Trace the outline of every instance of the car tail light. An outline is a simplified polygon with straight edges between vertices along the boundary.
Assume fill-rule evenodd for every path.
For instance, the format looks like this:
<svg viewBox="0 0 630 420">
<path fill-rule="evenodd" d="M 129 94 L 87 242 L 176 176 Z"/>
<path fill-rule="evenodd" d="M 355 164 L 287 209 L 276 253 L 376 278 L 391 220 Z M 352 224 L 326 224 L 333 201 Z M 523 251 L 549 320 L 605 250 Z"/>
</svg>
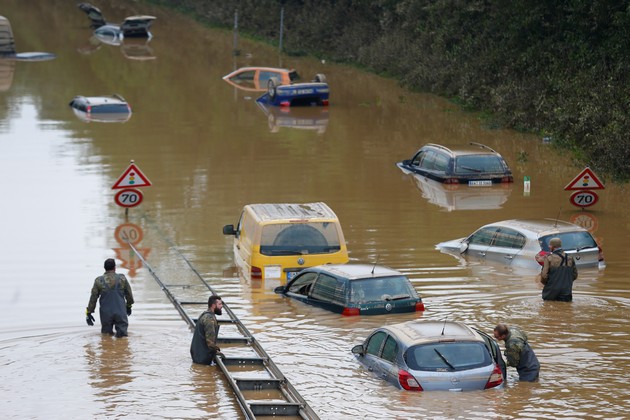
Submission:
<svg viewBox="0 0 630 420">
<path fill-rule="evenodd" d="M 415 311 L 425 311 L 425 307 L 423 302 L 417 302 L 415 306 Z"/>
<path fill-rule="evenodd" d="M 544 257 L 549 254 L 549 252 L 541 250 L 535 257 L 536 261 L 538 262 L 540 266 L 543 266 L 544 264 Z"/>
<path fill-rule="evenodd" d="M 254 279 L 262 279 L 262 272 L 261 268 L 254 266 L 252 266 L 251 269 L 251 278 Z"/>
<path fill-rule="evenodd" d="M 503 176 L 501 180 L 501 183 L 508 183 L 513 182 L 513 176 Z"/>
<path fill-rule="evenodd" d="M 458 184 L 459 182 L 460 181 L 456 178 L 447 178 L 444 180 L 444 184 Z"/>
<path fill-rule="evenodd" d="M 599 245 L 598 248 L 598 260 L 600 261 L 604 261 L 604 255 L 603 250 Z"/>
<path fill-rule="evenodd" d="M 290 101 L 282 101 L 281 103 L 280 101 L 280 106 L 283 107 L 289 107 L 290 105 Z"/>
<path fill-rule="evenodd" d="M 351 316 L 360 315 L 360 309 L 358 308 L 353 308 L 345 307 L 342 312 L 342 315 L 347 316 Z"/>
<path fill-rule="evenodd" d="M 91 105 L 88 105 L 87 108 L 87 112 L 88 114 L 91 113 L 91 107 L 92 109 Z"/>
<path fill-rule="evenodd" d="M 322 100 L 321 103 L 322 106 L 328 106 L 329 104 L 329 100 Z"/>
<path fill-rule="evenodd" d="M 497 364 L 494 364 L 494 369 L 487 382 L 484 389 L 487 389 L 499 386 L 503 383 L 503 376 L 502 372 L 500 368 Z"/>
<path fill-rule="evenodd" d="M 423 391 L 423 389 L 414 377 L 408 372 L 404 370 L 399 370 L 398 375 L 398 379 L 400 384 L 405 390 L 414 391 Z"/>
</svg>

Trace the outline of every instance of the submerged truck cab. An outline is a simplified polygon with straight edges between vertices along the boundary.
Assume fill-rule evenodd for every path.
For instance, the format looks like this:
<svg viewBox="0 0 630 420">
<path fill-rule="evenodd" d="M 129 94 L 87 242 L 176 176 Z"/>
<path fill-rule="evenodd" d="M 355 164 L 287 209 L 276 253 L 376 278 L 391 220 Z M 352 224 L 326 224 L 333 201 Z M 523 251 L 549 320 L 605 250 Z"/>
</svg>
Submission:
<svg viewBox="0 0 630 420">
<path fill-rule="evenodd" d="M 272 279 L 289 280 L 304 268 L 330 263 L 341 264 L 348 262 L 348 252 L 339 219 L 330 207 L 323 202 L 300 204 L 249 204 L 244 207 L 237 226 L 225 225 L 222 233 L 235 236 L 233 246 L 235 263 L 245 275 L 250 275 L 252 279 Z"/>
</svg>

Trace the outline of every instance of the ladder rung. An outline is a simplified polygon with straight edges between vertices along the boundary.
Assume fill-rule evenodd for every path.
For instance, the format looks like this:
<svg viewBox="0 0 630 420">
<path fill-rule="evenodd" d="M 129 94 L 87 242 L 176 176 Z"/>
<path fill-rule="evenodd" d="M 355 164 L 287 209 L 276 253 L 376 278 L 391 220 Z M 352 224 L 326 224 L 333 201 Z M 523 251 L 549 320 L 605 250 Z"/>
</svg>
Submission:
<svg viewBox="0 0 630 420">
<path fill-rule="evenodd" d="M 181 305 L 207 305 L 207 301 L 203 302 L 189 301 L 179 301 L 177 302 Z"/>
<path fill-rule="evenodd" d="M 275 389 L 279 389 L 281 385 L 284 381 L 280 379 L 274 378 L 234 378 L 237 385 L 240 390 L 252 390 Z"/>
<path fill-rule="evenodd" d="M 233 319 L 229 319 L 229 318 L 227 319 L 217 319 L 217 322 L 220 324 L 228 324 L 237 323 L 237 321 Z"/>
<path fill-rule="evenodd" d="M 263 365 L 266 359 L 259 357 L 233 357 L 225 356 L 222 360 L 225 365 Z"/>
<path fill-rule="evenodd" d="M 254 415 L 269 416 L 295 416 L 299 415 L 302 405 L 298 403 L 284 402 L 257 402 L 253 403 L 249 403 L 250 408 Z"/>
<path fill-rule="evenodd" d="M 249 344 L 250 342 L 250 338 L 240 336 L 242 337 L 219 337 L 217 338 L 217 342 L 224 343 L 234 343 Z"/>
</svg>

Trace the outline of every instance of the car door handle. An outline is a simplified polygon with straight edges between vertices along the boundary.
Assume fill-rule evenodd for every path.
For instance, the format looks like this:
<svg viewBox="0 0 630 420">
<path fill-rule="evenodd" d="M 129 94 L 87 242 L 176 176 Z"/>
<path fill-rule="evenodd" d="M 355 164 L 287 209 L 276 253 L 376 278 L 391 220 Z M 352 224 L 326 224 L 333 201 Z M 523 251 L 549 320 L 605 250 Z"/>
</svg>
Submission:
<svg viewBox="0 0 630 420">
<path fill-rule="evenodd" d="M 504 258 L 507 259 L 512 260 L 514 257 L 511 255 L 505 255 Z"/>
<path fill-rule="evenodd" d="M 486 253 L 484 252 L 480 252 L 479 255 L 483 257 L 487 256 L 486 255 Z"/>
</svg>

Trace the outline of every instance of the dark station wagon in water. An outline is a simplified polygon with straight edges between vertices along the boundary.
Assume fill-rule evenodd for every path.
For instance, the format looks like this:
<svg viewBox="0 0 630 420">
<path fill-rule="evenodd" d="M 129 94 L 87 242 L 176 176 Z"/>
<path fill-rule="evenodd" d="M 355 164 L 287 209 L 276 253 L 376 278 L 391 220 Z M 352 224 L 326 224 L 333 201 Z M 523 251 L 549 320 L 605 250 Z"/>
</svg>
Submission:
<svg viewBox="0 0 630 420">
<path fill-rule="evenodd" d="M 99 96 L 93 97 L 77 96 L 72 99 L 69 104 L 76 116 L 80 119 L 86 122 L 125 122 L 129 120 L 131 116 L 131 108 L 122 96 L 116 94 L 109 96 Z"/>
<path fill-rule="evenodd" d="M 401 273 L 388 267 L 366 264 L 327 264 L 304 269 L 294 278 L 284 286 L 280 286 L 275 289 L 276 293 L 344 315 L 368 315 L 424 311 L 424 304 L 413 286 L 407 277 Z"/>
<path fill-rule="evenodd" d="M 430 321 L 416 320 L 377 328 L 363 343 L 351 348 L 358 361 L 381 379 L 388 381 L 398 388 L 410 391 L 463 391 L 480 390 L 501 387 L 505 380 L 506 366 L 498 345 L 489 335 L 459 322 L 447 321 Z"/>
<path fill-rule="evenodd" d="M 400 162 L 396 165 L 407 173 L 415 173 L 446 184 L 467 184 L 471 186 L 489 186 L 493 184 L 513 182 L 513 176 L 511 171 L 502 156 L 491 148 L 479 143 L 471 142 L 467 145 L 452 147 L 429 143 L 418 150 L 412 158 Z"/>
</svg>

